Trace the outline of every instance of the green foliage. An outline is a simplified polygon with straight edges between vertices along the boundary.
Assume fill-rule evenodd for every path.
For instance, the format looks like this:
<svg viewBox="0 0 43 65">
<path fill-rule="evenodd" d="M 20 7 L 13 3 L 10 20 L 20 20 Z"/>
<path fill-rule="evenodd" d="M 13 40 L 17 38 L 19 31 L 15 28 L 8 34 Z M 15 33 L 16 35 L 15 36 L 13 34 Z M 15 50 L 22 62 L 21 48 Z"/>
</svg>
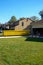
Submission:
<svg viewBox="0 0 43 65">
<path fill-rule="evenodd" d="M 39 14 L 43 20 L 43 11 L 42 9 L 39 13 Z"/>
<path fill-rule="evenodd" d="M 43 15 L 43 10 L 42 10 L 38 13 L 41 15 Z"/>
<path fill-rule="evenodd" d="M 16 22 L 16 20 L 17 20 L 15 16 L 12 16 L 10 20 L 7 22 L 10 23 Z"/>
<path fill-rule="evenodd" d="M 40 19 L 38 17 L 34 16 L 30 17 L 30 19 L 34 22 L 36 22 Z"/>
</svg>

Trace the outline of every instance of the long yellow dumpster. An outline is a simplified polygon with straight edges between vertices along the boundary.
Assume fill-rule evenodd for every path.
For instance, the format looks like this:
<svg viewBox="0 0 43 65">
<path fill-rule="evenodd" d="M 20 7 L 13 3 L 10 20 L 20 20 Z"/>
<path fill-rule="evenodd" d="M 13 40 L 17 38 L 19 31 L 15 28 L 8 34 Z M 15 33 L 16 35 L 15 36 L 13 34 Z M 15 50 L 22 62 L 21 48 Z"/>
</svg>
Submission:
<svg viewBox="0 0 43 65">
<path fill-rule="evenodd" d="M 30 34 L 30 30 L 24 30 L 20 31 L 10 30 L 4 30 L 3 33 L 4 36 L 17 36 L 28 35 Z"/>
</svg>

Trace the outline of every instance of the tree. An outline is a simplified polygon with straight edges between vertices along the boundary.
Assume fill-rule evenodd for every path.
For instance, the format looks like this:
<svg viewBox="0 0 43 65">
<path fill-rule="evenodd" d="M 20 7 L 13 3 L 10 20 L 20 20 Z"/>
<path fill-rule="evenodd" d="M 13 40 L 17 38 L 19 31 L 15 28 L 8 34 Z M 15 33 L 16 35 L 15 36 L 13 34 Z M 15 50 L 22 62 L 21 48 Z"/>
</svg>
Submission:
<svg viewBox="0 0 43 65">
<path fill-rule="evenodd" d="M 17 20 L 15 16 L 12 16 L 10 20 L 9 19 L 8 23 L 12 23 L 16 21 Z"/>
<path fill-rule="evenodd" d="M 39 13 L 39 14 L 43 20 L 43 11 L 42 9 Z"/>
<path fill-rule="evenodd" d="M 35 22 L 36 22 L 40 19 L 38 17 L 34 16 L 30 17 L 31 20 Z"/>
</svg>

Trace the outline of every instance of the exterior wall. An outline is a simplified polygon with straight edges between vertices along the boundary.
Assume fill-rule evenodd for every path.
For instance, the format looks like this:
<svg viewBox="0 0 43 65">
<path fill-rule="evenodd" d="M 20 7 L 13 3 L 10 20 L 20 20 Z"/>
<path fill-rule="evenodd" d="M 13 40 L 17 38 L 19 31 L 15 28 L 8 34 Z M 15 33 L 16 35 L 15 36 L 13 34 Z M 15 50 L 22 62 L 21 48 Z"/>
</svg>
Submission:
<svg viewBox="0 0 43 65">
<path fill-rule="evenodd" d="M 43 19 L 41 20 L 40 20 L 36 22 L 32 23 L 32 28 L 43 28 Z"/>
<path fill-rule="evenodd" d="M 9 29 L 9 26 L 6 26 L 7 29 Z"/>
<path fill-rule="evenodd" d="M 43 24 L 35 24 L 31 26 L 33 27 L 31 28 L 43 28 Z"/>
<path fill-rule="evenodd" d="M 28 31 L 26 30 L 21 31 L 9 30 L 4 30 L 3 33 L 4 36 L 13 36 L 17 35 L 18 36 L 27 35 L 31 34 L 30 33 L 29 29 Z"/>
<path fill-rule="evenodd" d="M 40 33 L 40 36 L 43 36 L 43 20 L 41 20 L 32 24 L 32 28 L 31 33 L 35 35 L 39 35 Z"/>
<path fill-rule="evenodd" d="M 19 21 L 19 25 L 15 26 L 15 30 L 29 30 L 29 26 L 32 21 L 28 19 L 29 20 L 26 19 L 21 20 Z M 24 22 L 24 26 L 22 26 L 22 22 Z"/>
</svg>

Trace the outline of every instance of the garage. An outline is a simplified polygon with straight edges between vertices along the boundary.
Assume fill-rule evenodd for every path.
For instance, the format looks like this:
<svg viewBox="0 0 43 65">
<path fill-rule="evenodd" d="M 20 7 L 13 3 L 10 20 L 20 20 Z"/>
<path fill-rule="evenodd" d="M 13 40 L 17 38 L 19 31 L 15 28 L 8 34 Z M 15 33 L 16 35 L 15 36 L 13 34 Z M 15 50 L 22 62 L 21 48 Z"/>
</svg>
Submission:
<svg viewBox="0 0 43 65">
<path fill-rule="evenodd" d="M 32 23 L 32 30 L 31 30 L 33 35 L 38 35 L 43 36 L 43 19 L 41 20 L 40 20 L 36 22 Z"/>
<path fill-rule="evenodd" d="M 38 35 L 43 36 L 43 28 L 33 28 L 33 33 L 34 35 Z"/>
</svg>

